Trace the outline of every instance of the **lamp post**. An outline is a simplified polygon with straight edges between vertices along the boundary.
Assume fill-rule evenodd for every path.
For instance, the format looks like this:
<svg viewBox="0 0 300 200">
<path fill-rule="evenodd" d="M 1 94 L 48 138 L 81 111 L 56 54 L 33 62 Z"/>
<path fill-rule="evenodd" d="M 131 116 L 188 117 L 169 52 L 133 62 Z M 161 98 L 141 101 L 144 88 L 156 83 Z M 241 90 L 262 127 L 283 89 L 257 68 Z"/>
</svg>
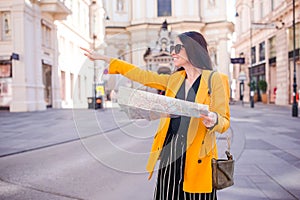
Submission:
<svg viewBox="0 0 300 200">
<path fill-rule="evenodd" d="M 296 60 L 295 55 L 296 57 L 295 48 L 295 0 L 293 0 L 293 63 L 294 67 L 293 74 L 293 97 L 292 112 L 292 116 L 294 117 L 298 117 L 298 104 L 296 100 L 297 87 L 296 76 Z"/>
<path fill-rule="evenodd" d="M 94 109 L 98 108 L 97 107 L 97 99 L 96 95 L 97 97 L 96 84 L 97 80 L 96 71 L 96 61 L 93 61 L 94 66 L 93 67 L 93 88 L 92 86 L 93 90 L 93 94 L 94 104 Z M 97 37 L 94 33 L 93 36 L 93 49 L 95 52 L 96 48 L 96 41 Z"/>
<path fill-rule="evenodd" d="M 250 13 L 250 64 L 249 71 L 250 87 L 250 107 L 253 108 L 254 108 L 254 91 L 255 83 L 253 79 L 252 78 L 252 8 L 251 6 Z"/>
<path fill-rule="evenodd" d="M 90 7 L 90 34 L 93 44 L 92 42 L 92 47 L 93 51 L 96 51 L 96 43 L 97 37 L 96 33 L 97 33 L 96 25 L 97 19 L 96 21 L 98 8 L 97 2 L 96 0 L 92 0 Z M 93 61 L 93 81 L 92 88 L 93 104 L 93 108 L 96 109 L 97 109 L 97 87 L 97 81 L 96 64 L 97 64 L 96 61 Z"/>
</svg>

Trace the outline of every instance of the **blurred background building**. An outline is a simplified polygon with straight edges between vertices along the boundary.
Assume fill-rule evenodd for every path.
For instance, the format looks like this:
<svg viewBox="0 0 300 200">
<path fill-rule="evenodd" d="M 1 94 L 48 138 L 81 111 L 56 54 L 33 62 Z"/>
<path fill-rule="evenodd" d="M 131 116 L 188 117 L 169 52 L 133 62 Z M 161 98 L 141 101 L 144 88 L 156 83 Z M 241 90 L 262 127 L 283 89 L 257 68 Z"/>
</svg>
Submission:
<svg viewBox="0 0 300 200">
<path fill-rule="evenodd" d="M 106 10 L 105 33 L 105 39 L 107 47 L 104 51 L 109 55 L 121 58 L 142 68 L 162 73 L 169 73 L 173 71 L 173 67 L 171 62 L 171 58 L 168 54 L 169 50 L 169 46 L 173 43 L 177 34 L 187 31 L 197 31 L 202 33 L 208 42 L 211 59 L 215 67 L 220 71 L 229 75 L 231 42 L 234 25 L 228 18 L 228 12 L 229 6 L 235 6 L 229 4 L 229 1 L 200 0 L 188 0 L 184 1 L 166 0 L 104 0 L 104 6 Z M 125 79 L 120 76 L 111 76 L 107 81 L 106 87 L 108 92 L 113 89 L 119 84 L 126 85 L 132 87 L 140 87 L 140 85 Z"/>
<path fill-rule="evenodd" d="M 236 22 L 235 26 L 236 36 L 236 40 L 234 43 L 235 57 L 244 58 L 246 63 L 235 64 L 233 70 L 232 83 L 232 89 L 236 100 L 239 100 L 244 88 L 245 101 L 249 101 L 250 88 L 249 86 L 250 78 L 252 78 L 254 85 L 254 101 L 264 101 L 267 103 L 274 103 L 278 105 L 288 105 L 292 103 L 293 99 L 293 80 L 294 76 L 293 71 L 293 42 L 295 39 L 296 45 L 296 67 L 297 85 L 299 86 L 300 82 L 299 78 L 300 66 L 299 56 L 300 46 L 300 12 L 299 1 L 295 1 L 295 24 L 296 34 L 294 39 L 293 32 L 293 0 L 236 0 Z M 267 86 L 266 92 L 260 85 L 265 82 Z M 266 100 L 262 97 L 266 95 Z"/>
<path fill-rule="evenodd" d="M 296 34 L 294 39 L 292 28 L 293 21 L 292 12 L 293 7 L 292 0 L 246 0 L 226 1 L 204 0 L 73 0 L 0 0 L 0 108 L 8 109 L 12 112 L 43 110 L 49 108 L 89 108 L 88 98 L 104 96 L 109 100 L 111 92 L 115 93 L 119 85 L 126 85 L 130 87 L 139 87 L 141 86 L 117 75 L 108 75 L 103 62 L 90 62 L 83 54 L 79 47 L 89 48 L 127 61 L 137 65 L 142 68 L 162 73 L 171 73 L 173 69 L 169 49 L 177 34 L 187 31 L 199 31 L 204 35 L 208 43 L 209 51 L 214 67 L 220 71 L 229 75 L 231 83 L 231 94 L 232 100 L 241 100 L 241 93 L 245 101 L 249 101 L 250 91 L 249 82 L 252 77 L 255 101 L 263 101 L 264 92 L 259 83 L 265 81 L 267 86 L 266 93 L 268 103 L 274 103 L 280 105 L 288 105 L 292 103 L 293 89 L 293 40 L 296 40 L 296 64 L 297 86 L 300 84 L 299 76 L 300 68 L 299 56 L 300 42 L 300 15 L 299 0 L 295 3 L 296 15 Z M 233 58 L 237 58 L 238 62 L 232 62 Z"/>
<path fill-rule="evenodd" d="M 0 98 L 0 107 L 7 109 L 13 112 L 43 110 L 48 107 L 59 108 L 72 108 L 75 102 L 78 107 L 87 107 L 87 96 L 92 96 L 92 89 L 95 63 L 85 63 L 86 69 L 81 68 L 86 61 L 79 48 L 80 46 L 92 48 L 103 41 L 103 33 L 104 29 L 101 15 L 105 15 L 102 5 L 102 1 L 80 0 L 1 0 L 0 5 Z"/>
</svg>

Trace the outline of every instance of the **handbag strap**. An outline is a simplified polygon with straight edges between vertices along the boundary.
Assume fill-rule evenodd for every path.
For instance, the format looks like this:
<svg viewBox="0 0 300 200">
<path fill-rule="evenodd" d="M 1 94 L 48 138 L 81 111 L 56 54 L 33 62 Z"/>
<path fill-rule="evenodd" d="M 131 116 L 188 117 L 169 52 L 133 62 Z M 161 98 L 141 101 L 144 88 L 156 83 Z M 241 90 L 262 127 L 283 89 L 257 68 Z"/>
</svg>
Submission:
<svg viewBox="0 0 300 200">
<path fill-rule="evenodd" d="M 211 99 L 212 89 L 212 77 L 215 73 L 217 71 L 212 71 L 209 76 L 208 81 L 208 94 L 210 97 L 210 106 L 211 108 L 212 97 Z M 231 137 L 230 139 L 229 134 L 226 135 L 227 145 L 227 151 L 225 151 L 226 157 L 227 155 L 228 160 L 232 160 L 233 158 L 233 157 L 230 153 L 231 141 Z"/>
</svg>

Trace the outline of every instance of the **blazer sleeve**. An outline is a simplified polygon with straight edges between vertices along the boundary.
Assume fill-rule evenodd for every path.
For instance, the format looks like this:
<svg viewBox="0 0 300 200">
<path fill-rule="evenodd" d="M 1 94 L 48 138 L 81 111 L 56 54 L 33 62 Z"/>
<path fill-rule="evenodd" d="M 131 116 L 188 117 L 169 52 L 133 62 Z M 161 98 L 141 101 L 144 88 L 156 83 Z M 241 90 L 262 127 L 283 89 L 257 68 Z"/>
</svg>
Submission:
<svg viewBox="0 0 300 200">
<path fill-rule="evenodd" d="M 144 70 L 134 65 L 118 59 L 111 59 L 109 66 L 108 73 L 111 74 L 120 74 L 124 76 L 133 81 L 135 81 L 140 83 L 146 86 L 165 91 L 166 90 L 170 75 L 163 74 L 159 74 L 155 72 Z"/>
<path fill-rule="evenodd" d="M 220 133 L 224 133 L 230 126 L 230 114 L 229 101 L 230 95 L 228 77 L 224 74 L 219 73 L 215 73 L 212 78 L 212 85 L 210 109 L 213 112 L 217 113 L 218 117 L 218 119 L 217 124 L 213 127 L 211 131 L 215 131 Z"/>
</svg>

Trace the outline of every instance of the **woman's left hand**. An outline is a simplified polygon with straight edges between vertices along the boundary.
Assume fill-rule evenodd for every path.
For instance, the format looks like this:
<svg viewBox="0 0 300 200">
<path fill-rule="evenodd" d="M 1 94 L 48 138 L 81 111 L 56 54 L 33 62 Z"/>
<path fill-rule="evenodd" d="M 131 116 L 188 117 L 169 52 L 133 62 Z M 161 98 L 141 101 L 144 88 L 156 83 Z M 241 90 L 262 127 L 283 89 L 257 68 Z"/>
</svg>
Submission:
<svg viewBox="0 0 300 200">
<path fill-rule="evenodd" d="M 204 125 L 208 128 L 210 128 L 214 126 L 215 126 L 215 125 L 217 122 L 218 115 L 214 112 L 209 112 L 208 115 L 202 115 L 201 113 L 200 118 L 204 119 L 202 121 Z"/>
</svg>

